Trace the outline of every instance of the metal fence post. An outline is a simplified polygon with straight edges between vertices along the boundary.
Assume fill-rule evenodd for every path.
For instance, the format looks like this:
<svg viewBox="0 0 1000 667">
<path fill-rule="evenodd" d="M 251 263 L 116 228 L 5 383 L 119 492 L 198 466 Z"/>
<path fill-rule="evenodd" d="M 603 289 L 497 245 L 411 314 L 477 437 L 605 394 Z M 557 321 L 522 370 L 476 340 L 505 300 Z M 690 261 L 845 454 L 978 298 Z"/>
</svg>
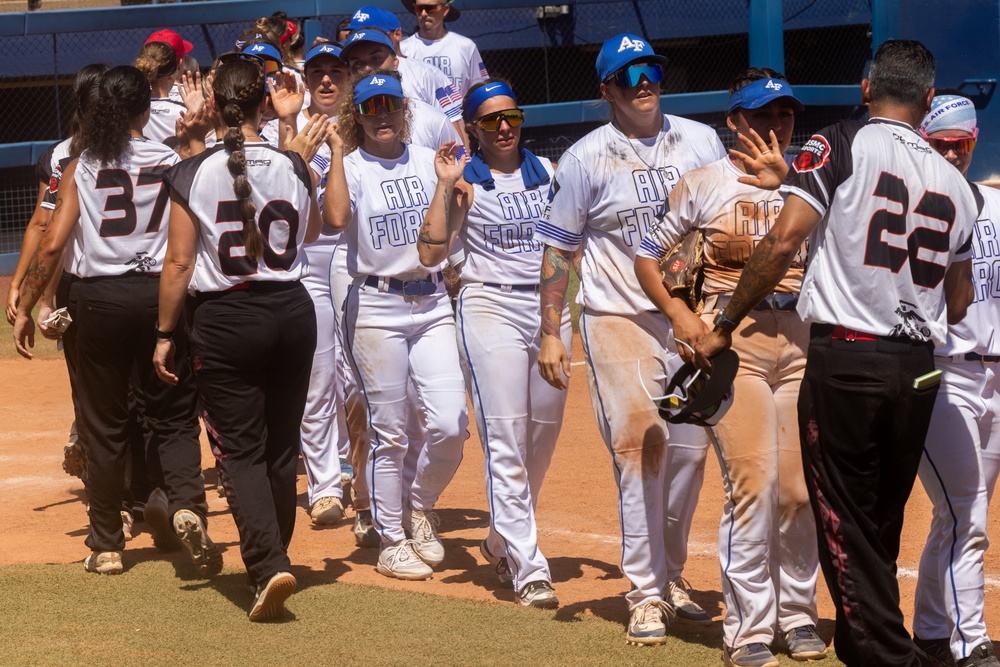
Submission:
<svg viewBox="0 0 1000 667">
<path fill-rule="evenodd" d="M 885 41 L 889 39 L 895 39 L 899 37 L 899 0 L 871 0 L 872 30 L 872 54 Z"/>
<path fill-rule="evenodd" d="M 784 72 L 784 49 L 782 5 L 781 0 L 748 0 L 749 34 L 749 62 L 752 67 L 769 67 L 779 72 Z"/>
</svg>

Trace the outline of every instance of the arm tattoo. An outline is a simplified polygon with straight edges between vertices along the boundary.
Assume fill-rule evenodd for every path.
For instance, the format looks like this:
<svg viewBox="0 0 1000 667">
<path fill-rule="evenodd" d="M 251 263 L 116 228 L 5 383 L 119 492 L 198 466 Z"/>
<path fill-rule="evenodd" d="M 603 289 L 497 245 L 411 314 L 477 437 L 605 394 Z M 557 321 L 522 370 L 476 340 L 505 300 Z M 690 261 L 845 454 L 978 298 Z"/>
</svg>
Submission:
<svg viewBox="0 0 1000 667">
<path fill-rule="evenodd" d="M 418 241 L 422 242 L 427 245 L 445 245 L 447 241 L 445 240 L 435 240 L 431 239 L 429 233 L 426 229 L 422 229 L 418 236 Z"/>
<path fill-rule="evenodd" d="M 37 250 L 30 264 L 24 280 L 25 293 L 20 296 L 28 303 L 34 304 L 42 294 L 49 280 L 49 273 L 47 269 L 41 261 L 40 254 L 40 250 Z"/>
<path fill-rule="evenodd" d="M 543 257 L 541 273 L 540 295 L 541 315 L 541 327 L 543 333 L 558 337 L 560 333 L 562 312 L 569 283 L 570 253 L 546 245 Z"/>
<path fill-rule="evenodd" d="M 729 303 L 725 308 L 727 318 L 737 322 L 743 319 L 757 303 L 770 293 L 785 275 L 794 258 L 795 249 L 790 253 L 783 251 L 773 237 L 769 233 L 761 241 L 742 270 L 738 285 Z"/>
</svg>

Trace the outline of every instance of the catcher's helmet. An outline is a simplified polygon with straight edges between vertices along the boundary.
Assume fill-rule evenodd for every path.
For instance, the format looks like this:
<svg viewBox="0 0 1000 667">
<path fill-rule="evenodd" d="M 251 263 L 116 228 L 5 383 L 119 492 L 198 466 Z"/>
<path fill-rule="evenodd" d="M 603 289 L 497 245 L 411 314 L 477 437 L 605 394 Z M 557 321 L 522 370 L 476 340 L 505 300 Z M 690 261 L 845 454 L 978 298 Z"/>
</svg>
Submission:
<svg viewBox="0 0 1000 667">
<path fill-rule="evenodd" d="M 727 348 L 712 358 L 712 372 L 707 374 L 696 368 L 691 362 L 684 363 L 672 377 L 667 387 L 667 395 L 658 400 L 659 413 L 667 422 L 677 424 L 685 423 L 706 426 L 716 425 L 732 404 L 734 396 L 733 380 L 739 368 L 739 356 L 733 351 Z"/>
</svg>

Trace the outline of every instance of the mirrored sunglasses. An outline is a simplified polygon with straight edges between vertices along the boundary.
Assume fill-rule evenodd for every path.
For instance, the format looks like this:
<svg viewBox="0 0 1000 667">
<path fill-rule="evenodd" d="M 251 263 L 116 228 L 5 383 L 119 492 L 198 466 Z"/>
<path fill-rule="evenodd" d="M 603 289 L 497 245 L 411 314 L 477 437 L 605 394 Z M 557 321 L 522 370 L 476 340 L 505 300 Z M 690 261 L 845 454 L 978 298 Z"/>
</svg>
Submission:
<svg viewBox="0 0 1000 667">
<path fill-rule="evenodd" d="M 413 10 L 415 15 L 419 15 L 420 13 L 425 12 L 428 14 L 434 14 L 443 10 L 446 5 L 444 4 L 414 4 Z"/>
<path fill-rule="evenodd" d="M 245 60 L 254 62 L 263 68 L 266 76 L 272 77 L 278 73 L 282 68 L 281 63 L 275 61 L 269 58 L 265 58 L 249 53 L 229 53 L 219 56 L 219 65 L 236 60 Z"/>
<path fill-rule="evenodd" d="M 500 111 L 482 116 L 474 121 L 483 131 L 494 132 L 498 131 L 503 121 L 506 121 L 511 128 L 519 127 L 524 121 L 524 110 L 517 108 L 513 109 Z"/>
<path fill-rule="evenodd" d="M 925 138 L 928 143 L 934 150 L 943 155 L 950 151 L 954 151 L 958 155 L 966 155 L 972 153 L 976 145 L 977 139 L 975 135 L 971 137 Z"/>
<path fill-rule="evenodd" d="M 634 87 L 639 85 L 643 76 L 651 83 L 659 83 L 663 78 L 663 72 L 662 67 L 658 64 L 632 64 L 615 72 L 609 79 L 613 79 L 615 83 L 618 87 L 625 88 Z"/>
<path fill-rule="evenodd" d="M 355 105 L 361 115 L 373 116 L 378 114 L 380 108 L 385 108 L 388 113 L 394 113 L 403 110 L 403 98 L 383 94 L 376 95 L 360 103 Z"/>
</svg>

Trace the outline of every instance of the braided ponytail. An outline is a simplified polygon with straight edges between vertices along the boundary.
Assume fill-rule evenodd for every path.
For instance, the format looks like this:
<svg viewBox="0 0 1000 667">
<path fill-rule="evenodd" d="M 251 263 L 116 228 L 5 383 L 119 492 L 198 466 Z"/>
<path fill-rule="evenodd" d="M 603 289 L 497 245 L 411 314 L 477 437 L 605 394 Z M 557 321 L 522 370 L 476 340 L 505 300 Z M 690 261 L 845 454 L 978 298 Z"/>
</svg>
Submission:
<svg viewBox="0 0 1000 667">
<path fill-rule="evenodd" d="M 264 253 L 264 240 L 256 221 L 257 208 L 251 197 L 253 189 L 247 175 L 247 164 L 244 149 L 245 140 L 242 129 L 245 116 L 261 105 L 264 93 L 264 72 L 260 66 L 249 60 L 236 60 L 222 64 L 218 69 L 214 85 L 214 91 L 222 119 L 229 128 L 223 143 L 230 155 L 226 165 L 233 178 L 233 190 L 239 202 L 239 209 L 243 224 L 242 235 L 247 257 L 253 261 Z"/>
</svg>

